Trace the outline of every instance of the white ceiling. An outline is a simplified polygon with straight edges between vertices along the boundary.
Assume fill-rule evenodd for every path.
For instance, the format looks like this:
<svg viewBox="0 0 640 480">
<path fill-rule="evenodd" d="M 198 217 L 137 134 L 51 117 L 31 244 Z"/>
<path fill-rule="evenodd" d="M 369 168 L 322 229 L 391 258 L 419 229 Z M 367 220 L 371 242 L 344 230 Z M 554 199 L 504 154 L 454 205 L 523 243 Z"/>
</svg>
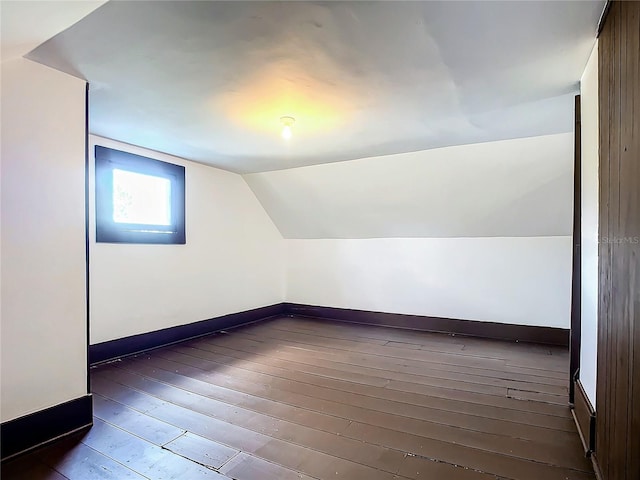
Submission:
<svg viewBox="0 0 640 480">
<path fill-rule="evenodd" d="M 30 53 L 28 58 L 90 80 L 92 133 L 243 173 L 262 171 L 429 149 L 436 147 L 572 131 L 573 96 L 592 46 L 603 1 L 533 2 L 202 2 L 111 1 Z M 279 137 L 279 116 L 295 116 L 294 137 L 288 142 Z"/>
<path fill-rule="evenodd" d="M 23 56 L 40 44 L 67 28 L 106 2 L 105 0 L 61 1 L 1 0 L 0 5 L 0 20 L 1 54 L 2 62 Z"/>
</svg>

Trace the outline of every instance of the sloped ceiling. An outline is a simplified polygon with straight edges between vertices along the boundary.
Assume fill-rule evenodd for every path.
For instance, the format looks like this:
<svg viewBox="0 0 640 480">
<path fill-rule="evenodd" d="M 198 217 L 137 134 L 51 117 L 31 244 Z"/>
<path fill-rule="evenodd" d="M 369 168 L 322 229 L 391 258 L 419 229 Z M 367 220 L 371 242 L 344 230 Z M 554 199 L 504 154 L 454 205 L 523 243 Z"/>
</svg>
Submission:
<svg viewBox="0 0 640 480">
<path fill-rule="evenodd" d="M 107 1 L 105 0 L 61 1 L 53 0 L 43 1 L 4 0 L 0 1 L 0 18 L 1 54 L 2 62 L 23 56 L 42 43 L 75 23 Z"/>
<path fill-rule="evenodd" d="M 90 80 L 91 132 L 96 134 L 238 172 L 258 172 L 471 143 L 572 131 L 572 99 L 592 45 L 603 1 L 527 2 L 228 2 L 111 1 L 31 52 L 28 58 Z M 281 115 L 295 116 L 294 135 L 288 143 L 279 136 Z"/>
<path fill-rule="evenodd" d="M 247 175 L 245 178 L 285 238 L 309 239 L 314 238 L 509 237 L 566 236 L 572 234 L 573 134 L 569 133 L 470 145 L 448 147 L 432 150 Z"/>
</svg>

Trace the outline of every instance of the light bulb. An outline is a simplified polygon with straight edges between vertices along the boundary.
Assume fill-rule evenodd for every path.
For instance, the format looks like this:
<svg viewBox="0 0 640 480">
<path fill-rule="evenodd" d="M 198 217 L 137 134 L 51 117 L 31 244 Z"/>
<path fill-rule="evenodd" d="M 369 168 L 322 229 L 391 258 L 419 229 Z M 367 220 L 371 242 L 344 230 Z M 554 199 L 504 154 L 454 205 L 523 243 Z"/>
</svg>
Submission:
<svg viewBox="0 0 640 480">
<path fill-rule="evenodd" d="M 295 122 L 295 118 L 288 116 L 284 116 L 280 118 L 280 120 L 283 126 L 282 133 L 281 132 L 282 137 L 286 140 L 290 139 L 292 135 L 292 126 Z"/>
</svg>

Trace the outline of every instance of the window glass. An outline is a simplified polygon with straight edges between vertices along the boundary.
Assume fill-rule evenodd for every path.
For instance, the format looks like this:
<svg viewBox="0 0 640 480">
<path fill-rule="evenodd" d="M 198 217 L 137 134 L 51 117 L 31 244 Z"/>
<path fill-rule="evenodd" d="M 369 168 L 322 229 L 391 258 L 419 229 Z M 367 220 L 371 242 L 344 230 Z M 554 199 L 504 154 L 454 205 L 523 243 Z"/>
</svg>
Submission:
<svg viewBox="0 0 640 480">
<path fill-rule="evenodd" d="M 118 169 L 113 169 L 113 221 L 119 223 L 171 226 L 171 181 L 166 178 Z"/>
<path fill-rule="evenodd" d="M 170 163 L 96 145 L 95 150 L 95 194 L 96 242 L 109 243 L 186 244 L 185 216 L 185 167 Z"/>
</svg>

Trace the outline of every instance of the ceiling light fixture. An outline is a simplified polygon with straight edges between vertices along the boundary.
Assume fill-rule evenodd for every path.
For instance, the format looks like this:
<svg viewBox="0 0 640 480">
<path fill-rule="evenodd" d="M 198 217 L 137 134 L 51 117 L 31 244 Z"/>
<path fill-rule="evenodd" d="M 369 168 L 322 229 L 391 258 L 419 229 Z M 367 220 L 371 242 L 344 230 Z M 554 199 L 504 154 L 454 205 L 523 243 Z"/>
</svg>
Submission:
<svg viewBox="0 0 640 480">
<path fill-rule="evenodd" d="M 290 116 L 284 116 L 280 118 L 280 119 L 283 125 L 282 133 L 281 134 L 284 139 L 290 139 L 292 135 L 292 130 L 291 128 L 295 122 L 295 118 L 294 118 Z"/>
</svg>

